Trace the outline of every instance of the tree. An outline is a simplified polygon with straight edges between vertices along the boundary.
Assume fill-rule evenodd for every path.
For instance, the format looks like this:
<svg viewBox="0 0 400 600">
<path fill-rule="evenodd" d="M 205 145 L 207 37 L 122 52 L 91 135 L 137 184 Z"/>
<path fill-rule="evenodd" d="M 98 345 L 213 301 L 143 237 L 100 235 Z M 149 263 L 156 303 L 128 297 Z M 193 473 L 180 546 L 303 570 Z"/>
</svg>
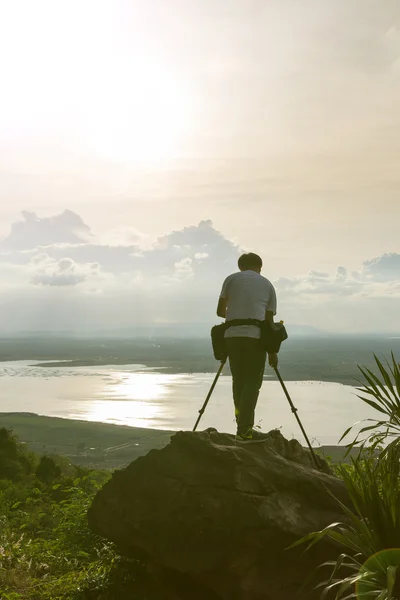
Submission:
<svg viewBox="0 0 400 600">
<path fill-rule="evenodd" d="M 36 469 L 36 475 L 39 480 L 45 483 L 49 483 L 57 479 L 61 476 L 61 469 L 55 462 L 51 457 L 46 456 L 42 456 L 39 463 L 38 467 Z"/>
<path fill-rule="evenodd" d="M 0 428 L 0 479 L 5 479 L 13 481 L 17 481 L 33 471 L 34 465 L 34 458 L 26 449 L 26 447 L 19 443 L 17 438 L 13 432 L 5 428 Z"/>
</svg>

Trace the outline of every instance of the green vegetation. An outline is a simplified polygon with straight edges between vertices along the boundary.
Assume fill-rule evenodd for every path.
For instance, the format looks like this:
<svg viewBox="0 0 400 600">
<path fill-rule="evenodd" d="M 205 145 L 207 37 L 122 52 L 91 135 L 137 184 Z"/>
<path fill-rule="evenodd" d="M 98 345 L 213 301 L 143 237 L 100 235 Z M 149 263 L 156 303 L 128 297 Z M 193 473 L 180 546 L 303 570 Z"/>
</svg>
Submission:
<svg viewBox="0 0 400 600">
<path fill-rule="evenodd" d="M 375 360 L 380 372 L 381 379 L 369 369 L 359 367 L 367 383 L 357 390 L 363 394 L 358 397 L 363 401 L 384 416 L 379 419 L 368 419 L 368 425 L 364 426 L 349 447 L 353 448 L 359 446 L 363 448 L 367 447 L 374 448 L 386 442 L 387 444 L 384 452 L 390 452 L 392 448 L 400 444 L 400 368 L 392 352 L 391 363 L 387 362 L 386 368 L 375 355 Z M 342 440 L 351 432 L 352 426 L 343 435 Z"/>
<path fill-rule="evenodd" d="M 387 417 L 370 421 L 349 445 L 349 449 L 359 448 L 359 453 L 350 466 L 341 465 L 337 466 L 337 473 L 344 481 L 350 500 L 348 507 L 337 500 L 343 511 L 343 522 L 332 524 L 321 531 L 312 533 L 297 543 L 308 543 L 309 548 L 324 538 L 330 538 L 343 549 L 336 561 L 322 565 L 331 569 L 331 576 L 320 584 L 325 595 L 336 600 L 355 598 L 361 599 L 400 600 L 400 369 L 392 353 L 392 361 L 385 366 L 375 357 L 379 375 L 374 374 L 370 369 L 360 368 L 366 382 L 360 390 L 360 399 Z M 352 428 L 348 428 L 343 437 L 349 434 Z"/>
<path fill-rule="evenodd" d="M 151 599 L 150 595 L 142 594 L 143 567 L 137 562 L 123 560 L 116 554 L 113 545 L 94 535 L 87 527 L 87 510 L 96 492 L 108 479 L 109 473 L 72 466 L 67 460 L 48 456 L 39 457 L 29 451 L 20 443 L 12 432 L 2 428 L 0 432 L 0 599 L 5 600 L 110 600 L 117 598 Z"/>
</svg>

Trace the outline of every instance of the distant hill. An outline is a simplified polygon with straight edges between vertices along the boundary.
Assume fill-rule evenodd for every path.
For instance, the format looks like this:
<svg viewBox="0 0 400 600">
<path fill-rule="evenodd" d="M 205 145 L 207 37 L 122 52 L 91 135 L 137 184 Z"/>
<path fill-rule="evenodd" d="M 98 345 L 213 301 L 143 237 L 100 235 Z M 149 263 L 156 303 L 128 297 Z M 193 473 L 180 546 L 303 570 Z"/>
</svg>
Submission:
<svg viewBox="0 0 400 600">
<path fill-rule="evenodd" d="M 14 334 L 8 337 L 22 338 L 26 337 L 30 338 L 34 337 L 43 338 L 90 338 L 94 339 L 99 338 L 109 339 L 144 338 L 169 338 L 174 339 L 209 338 L 211 327 L 223 321 L 217 317 L 209 323 L 165 323 L 145 324 L 119 329 L 110 329 L 95 331 L 88 333 L 84 332 L 80 333 L 65 331 L 44 332 L 38 331 L 25 331 Z M 305 337 L 325 336 L 329 334 L 309 325 L 288 324 L 284 323 L 290 336 Z"/>
<path fill-rule="evenodd" d="M 289 335 L 293 336 L 304 337 L 311 337 L 325 335 L 330 335 L 326 332 L 324 332 L 315 327 L 309 325 L 285 324 Z"/>
</svg>

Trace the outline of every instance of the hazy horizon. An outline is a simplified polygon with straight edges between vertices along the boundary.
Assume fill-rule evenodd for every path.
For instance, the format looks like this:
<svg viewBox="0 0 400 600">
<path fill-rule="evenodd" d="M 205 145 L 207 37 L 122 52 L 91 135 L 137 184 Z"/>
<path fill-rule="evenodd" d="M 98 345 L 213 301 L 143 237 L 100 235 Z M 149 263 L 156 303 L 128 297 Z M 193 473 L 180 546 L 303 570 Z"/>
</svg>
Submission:
<svg viewBox="0 0 400 600">
<path fill-rule="evenodd" d="M 210 319 L 210 323 L 160 323 L 156 325 L 152 323 L 146 323 L 120 328 L 104 328 L 89 330 L 56 329 L 50 330 L 9 330 L 0 328 L 0 339 L 22 339 L 35 338 L 39 340 L 49 338 L 65 339 L 70 338 L 77 340 L 82 339 L 92 339 L 97 341 L 108 340 L 120 341 L 129 340 L 155 340 L 199 340 L 210 339 L 210 327 L 222 321 L 218 319 Z M 356 340 L 369 339 L 400 339 L 400 331 L 387 332 L 371 329 L 359 332 L 353 332 L 325 330 L 316 328 L 311 325 L 300 325 L 293 323 L 285 323 L 290 338 L 303 338 L 309 340 L 315 338 L 338 338 L 343 339 L 348 338 Z"/>
</svg>

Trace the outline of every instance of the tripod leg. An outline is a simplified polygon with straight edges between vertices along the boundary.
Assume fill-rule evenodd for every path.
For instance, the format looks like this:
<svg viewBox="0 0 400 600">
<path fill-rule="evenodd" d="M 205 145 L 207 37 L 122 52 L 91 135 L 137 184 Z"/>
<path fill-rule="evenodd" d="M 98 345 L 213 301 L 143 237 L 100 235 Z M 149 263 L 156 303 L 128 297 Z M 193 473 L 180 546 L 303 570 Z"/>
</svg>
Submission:
<svg viewBox="0 0 400 600">
<path fill-rule="evenodd" d="M 220 367 L 216 375 L 212 385 L 205 401 L 202 407 L 199 411 L 199 415 L 193 429 L 193 433 L 197 429 L 198 425 L 207 406 L 215 387 L 225 365 L 227 359 L 225 358 L 221 363 Z"/>
<path fill-rule="evenodd" d="M 299 425 L 303 435 L 309 448 L 315 465 L 318 470 L 320 469 L 318 461 L 316 455 L 302 424 L 300 419 L 297 413 L 297 409 L 294 405 L 291 399 L 287 389 L 277 368 L 274 368 L 275 371 L 285 394 L 287 398 L 290 405 L 292 411 Z"/>
</svg>

